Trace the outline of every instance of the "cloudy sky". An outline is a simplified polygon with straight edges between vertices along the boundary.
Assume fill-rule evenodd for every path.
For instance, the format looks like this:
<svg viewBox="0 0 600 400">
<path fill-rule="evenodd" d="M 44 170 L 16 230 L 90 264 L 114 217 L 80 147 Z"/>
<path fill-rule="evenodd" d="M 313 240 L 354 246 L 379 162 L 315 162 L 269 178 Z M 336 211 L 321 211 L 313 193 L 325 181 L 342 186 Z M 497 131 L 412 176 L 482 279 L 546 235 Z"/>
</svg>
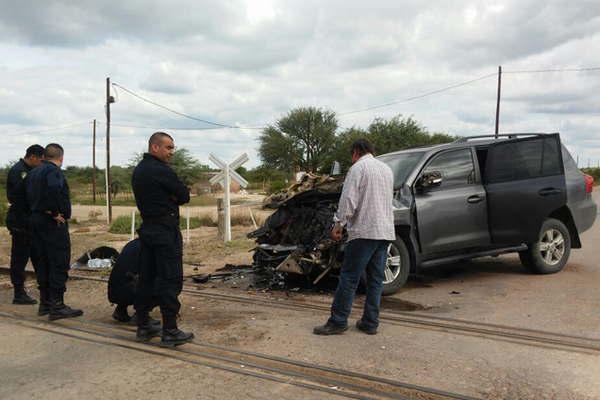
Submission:
<svg viewBox="0 0 600 400">
<path fill-rule="evenodd" d="M 579 154 L 583 164 L 600 161 L 600 70 L 521 73 L 515 71 L 591 68 L 600 67 L 600 1 L 557 1 L 356 1 L 198 0 L 56 1 L 0 0 L 0 132 L 5 141 L 0 148 L 0 164 L 17 159 L 31 143 L 61 142 L 67 151 L 65 165 L 91 165 L 91 120 L 98 119 L 98 164 L 104 163 L 105 78 L 148 99 L 197 118 L 239 127 L 254 127 L 271 123 L 296 106 L 317 106 L 337 111 L 341 127 L 366 126 L 376 117 L 411 116 L 431 131 L 462 135 L 493 133 L 497 81 L 494 75 L 499 64 L 503 67 L 500 131 L 559 131 L 572 154 Z M 187 128 L 172 131 L 177 146 L 186 148 L 207 165 L 209 151 L 228 160 L 245 151 L 250 157 L 249 167 L 257 165 L 257 129 L 204 129 L 212 125 L 181 117 L 142 101 L 118 87 L 111 90 L 117 101 L 111 106 L 113 126 L 111 138 L 112 162 L 125 165 L 134 153 L 143 151 L 148 136 L 157 128 Z M 411 101 L 402 100 L 486 76 L 469 84 Z M 392 102 L 389 106 L 353 113 L 349 112 Z"/>
</svg>

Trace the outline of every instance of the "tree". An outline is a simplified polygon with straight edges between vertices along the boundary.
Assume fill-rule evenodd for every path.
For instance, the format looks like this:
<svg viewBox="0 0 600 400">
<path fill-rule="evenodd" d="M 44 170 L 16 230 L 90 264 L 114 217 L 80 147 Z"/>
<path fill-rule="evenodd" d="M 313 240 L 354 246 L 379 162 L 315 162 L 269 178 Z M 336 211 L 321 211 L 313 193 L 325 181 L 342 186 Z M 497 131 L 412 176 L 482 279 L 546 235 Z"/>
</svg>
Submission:
<svg viewBox="0 0 600 400">
<path fill-rule="evenodd" d="M 342 171 L 347 171 L 351 165 L 351 158 L 350 149 L 352 142 L 359 138 L 367 138 L 373 145 L 377 154 L 381 154 L 422 146 L 432 145 L 450 142 L 457 139 L 450 135 L 439 133 L 431 134 L 423 127 L 410 117 L 404 119 L 400 114 L 388 120 L 378 118 L 374 119 L 367 129 L 353 127 L 345 130 L 337 138 L 336 143 L 328 159 L 330 166 L 333 161 L 339 161 L 342 167 Z"/>
<path fill-rule="evenodd" d="M 210 171 L 210 166 L 202 164 L 185 148 L 181 148 L 176 150 L 171 158 L 170 163 L 171 168 L 175 171 L 179 178 L 185 185 L 190 186 L 201 179 L 202 175 L 206 172 Z M 130 166 L 134 167 L 141 161 L 143 154 L 137 152 L 130 161 Z"/>
<path fill-rule="evenodd" d="M 264 129 L 259 139 L 260 143 L 259 154 L 265 166 L 283 171 L 293 172 L 297 168 L 304 171 L 316 172 L 322 170 L 328 155 L 336 140 L 335 134 L 338 124 L 334 112 L 312 107 L 301 107 L 290 111 L 287 115 L 277 121 L 275 125 L 271 125 Z"/>
</svg>

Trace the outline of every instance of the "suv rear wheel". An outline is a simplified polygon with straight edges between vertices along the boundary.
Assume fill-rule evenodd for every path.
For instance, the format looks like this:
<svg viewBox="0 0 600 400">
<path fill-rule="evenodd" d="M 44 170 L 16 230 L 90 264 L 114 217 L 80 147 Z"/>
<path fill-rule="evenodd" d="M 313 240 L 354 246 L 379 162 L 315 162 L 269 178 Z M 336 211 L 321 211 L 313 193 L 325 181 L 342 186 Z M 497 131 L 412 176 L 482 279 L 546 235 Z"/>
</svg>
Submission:
<svg viewBox="0 0 600 400">
<path fill-rule="evenodd" d="M 391 242 L 388 248 L 388 255 L 385 268 L 385 275 L 383 283 L 383 295 L 390 295 L 396 293 L 407 281 L 410 269 L 410 254 L 403 240 L 397 237 L 395 241 Z"/>
<path fill-rule="evenodd" d="M 569 258 L 571 247 L 571 238 L 568 228 L 560 221 L 556 219 L 546 219 L 542 225 L 538 241 L 530 246 L 528 250 L 518 253 L 522 264 L 534 273 L 543 274 L 555 273 L 562 270 Z"/>
</svg>

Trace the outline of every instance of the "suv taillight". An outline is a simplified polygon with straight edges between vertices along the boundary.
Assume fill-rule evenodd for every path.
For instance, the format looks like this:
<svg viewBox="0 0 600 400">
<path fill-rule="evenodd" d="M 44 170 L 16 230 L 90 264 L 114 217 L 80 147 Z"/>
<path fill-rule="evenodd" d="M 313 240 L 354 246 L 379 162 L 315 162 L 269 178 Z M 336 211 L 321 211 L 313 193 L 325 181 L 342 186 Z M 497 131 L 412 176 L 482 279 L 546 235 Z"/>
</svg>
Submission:
<svg viewBox="0 0 600 400">
<path fill-rule="evenodd" d="M 594 184 L 594 178 L 591 176 L 587 174 L 584 174 L 585 184 L 586 193 L 592 193 Z"/>
</svg>

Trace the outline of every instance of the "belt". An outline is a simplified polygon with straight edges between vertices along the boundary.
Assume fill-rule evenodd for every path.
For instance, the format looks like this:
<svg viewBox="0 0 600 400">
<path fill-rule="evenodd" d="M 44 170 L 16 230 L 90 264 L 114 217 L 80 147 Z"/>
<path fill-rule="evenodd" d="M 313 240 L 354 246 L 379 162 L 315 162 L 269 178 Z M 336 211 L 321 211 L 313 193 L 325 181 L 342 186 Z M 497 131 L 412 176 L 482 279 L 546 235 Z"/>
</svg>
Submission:
<svg viewBox="0 0 600 400">
<path fill-rule="evenodd" d="M 167 214 L 160 216 L 143 216 L 142 214 L 142 218 L 143 222 L 152 223 L 172 223 L 177 222 L 179 221 L 179 217 L 178 215 L 174 213 L 169 213 L 171 214 Z"/>
</svg>

